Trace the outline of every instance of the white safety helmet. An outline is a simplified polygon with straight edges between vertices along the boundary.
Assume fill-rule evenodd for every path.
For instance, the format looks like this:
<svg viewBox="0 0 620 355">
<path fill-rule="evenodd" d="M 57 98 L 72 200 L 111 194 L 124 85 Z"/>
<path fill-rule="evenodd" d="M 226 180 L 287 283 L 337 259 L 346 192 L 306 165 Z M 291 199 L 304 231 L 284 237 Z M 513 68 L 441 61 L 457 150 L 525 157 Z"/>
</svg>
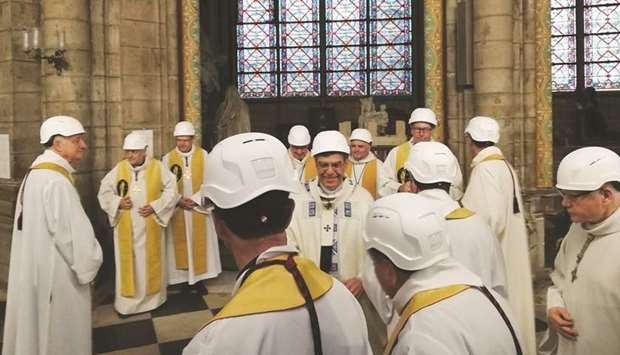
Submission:
<svg viewBox="0 0 620 355">
<path fill-rule="evenodd" d="M 473 118 L 469 121 L 467 126 L 465 130 L 465 133 L 469 134 L 474 141 L 481 142 L 489 142 L 498 143 L 500 136 L 500 130 L 499 125 L 496 120 L 490 117 L 478 116 Z"/>
<path fill-rule="evenodd" d="M 372 137 L 371 132 L 366 129 L 362 128 L 358 128 L 354 130 L 353 130 L 349 139 L 349 141 L 358 140 L 365 142 L 369 144 L 372 144 Z"/>
<path fill-rule="evenodd" d="M 350 148 L 346 139 L 343 134 L 338 131 L 334 130 L 329 130 L 320 132 L 315 136 L 312 147 L 312 157 L 322 153 L 331 152 L 338 152 L 346 154 L 350 154 Z"/>
<path fill-rule="evenodd" d="M 398 268 L 411 271 L 423 269 L 449 257 L 450 250 L 447 238 L 445 234 L 445 220 L 439 211 L 436 211 L 435 204 L 424 197 L 409 193 L 396 193 L 377 200 L 371 207 L 366 220 L 366 234 L 363 239 L 366 250 L 376 249 L 392 261 Z"/>
<path fill-rule="evenodd" d="M 195 131 L 194 127 L 192 123 L 188 121 L 179 121 L 175 126 L 175 128 L 173 134 L 174 137 L 181 136 L 195 136 Z"/>
<path fill-rule="evenodd" d="M 574 151 L 565 156 L 560 162 L 557 173 L 557 182 L 556 187 L 563 190 L 584 191 L 592 191 L 596 190 L 606 183 L 612 181 L 620 181 L 620 156 L 611 150 L 606 148 L 593 146 L 581 148 Z"/>
<path fill-rule="evenodd" d="M 454 183 L 455 178 L 459 173 L 458 162 L 455 156 L 447 146 L 438 142 L 431 141 L 427 142 L 420 142 L 414 145 L 404 166 L 408 170 L 411 172 L 416 181 L 427 184 L 442 182 Z"/>
<path fill-rule="evenodd" d="M 40 128 L 40 143 L 43 144 L 47 143 L 53 136 L 58 135 L 66 137 L 86 133 L 81 123 L 75 118 L 68 116 L 60 116 L 54 116 L 47 119 L 43 122 Z"/>
<path fill-rule="evenodd" d="M 137 132 L 131 132 L 125 137 L 123 145 L 123 150 L 141 150 L 146 148 L 148 144 L 145 136 Z"/>
<path fill-rule="evenodd" d="M 292 170 L 289 160 L 286 147 L 276 138 L 268 134 L 251 132 L 234 135 L 223 140 L 216 145 L 206 159 L 206 172 L 205 179 L 206 183 L 201 186 L 202 196 L 207 198 L 220 208 L 227 209 L 237 207 L 269 191 L 276 190 L 292 192 L 298 191 L 295 187 L 296 182 L 291 178 Z"/>
<path fill-rule="evenodd" d="M 288 138 L 288 142 L 290 146 L 304 147 L 309 145 L 311 140 L 310 134 L 308 130 L 305 126 L 301 125 L 294 125 L 289 131 Z"/>
<path fill-rule="evenodd" d="M 408 124 L 412 124 L 416 122 L 423 122 L 428 123 L 436 127 L 438 123 L 437 120 L 436 115 L 431 109 L 427 108 L 416 108 L 411 114 L 409 119 Z"/>
</svg>

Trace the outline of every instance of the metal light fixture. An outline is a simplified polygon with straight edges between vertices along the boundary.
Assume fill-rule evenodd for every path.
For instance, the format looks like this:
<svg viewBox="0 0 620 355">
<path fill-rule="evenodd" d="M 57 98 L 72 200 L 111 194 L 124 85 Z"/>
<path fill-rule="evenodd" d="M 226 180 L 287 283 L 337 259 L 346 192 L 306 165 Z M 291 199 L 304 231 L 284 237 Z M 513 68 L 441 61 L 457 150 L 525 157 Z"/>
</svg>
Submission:
<svg viewBox="0 0 620 355">
<path fill-rule="evenodd" d="M 31 28 L 33 29 L 23 31 L 23 50 L 31 58 L 39 60 L 45 60 L 56 68 L 57 75 L 61 75 L 63 70 L 68 70 L 70 66 L 64 55 L 66 51 L 64 47 L 65 43 L 65 36 L 64 31 L 60 32 L 56 30 L 57 44 L 57 48 L 49 49 L 39 47 L 40 32 L 38 27 Z M 51 50 L 51 54 L 45 54 L 50 50 Z"/>
</svg>

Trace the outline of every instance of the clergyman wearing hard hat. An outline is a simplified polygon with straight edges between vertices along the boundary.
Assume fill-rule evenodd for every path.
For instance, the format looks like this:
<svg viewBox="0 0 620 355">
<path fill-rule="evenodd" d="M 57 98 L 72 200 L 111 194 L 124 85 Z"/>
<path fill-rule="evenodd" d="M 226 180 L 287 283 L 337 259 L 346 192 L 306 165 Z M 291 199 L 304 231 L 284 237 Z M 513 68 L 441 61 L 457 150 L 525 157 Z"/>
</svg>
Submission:
<svg viewBox="0 0 620 355">
<path fill-rule="evenodd" d="M 408 122 L 410 130 L 411 139 L 391 149 L 384 162 L 385 174 L 392 180 L 389 186 L 392 192 L 415 192 L 415 187 L 403 168 L 412 148 L 416 143 L 430 141 L 432 140 L 432 132 L 438 124 L 435 112 L 428 108 L 417 108 L 412 112 Z M 462 178 L 462 174 L 459 165 L 458 172 L 454 177 L 450 193 L 455 200 L 462 198 L 462 189 L 463 185 Z"/>
<path fill-rule="evenodd" d="M 506 282 L 509 302 L 512 308 L 523 339 L 524 353 L 529 354 L 536 354 L 535 337 L 533 293 L 528 241 L 518 176 L 497 146 L 500 136 L 499 126 L 496 120 L 489 117 L 480 116 L 470 119 L 465 131 L 468 148 L 472 158 L 472 170 L 469 182 L 462 201 L 463 205 L 475 212 L 489 224 L 493 233 L 500 243 L 504 257 L 506 269 Z"/>
<path fill-rule="evenodd" d="M 355 299 L 342 284 L 322 271 L 311 261 L 299 255 L 295 248 L 287 245 L 285 229 L 290 221 L 295 202 L 289 198 L 289 193 L 299 188 L 299 184 L 291 179 L 290 165 L 285 146 L 274 137 L 261 133 L 244 133 L 227 138 L 216 145 L 207 159 L 206 182 L 203 188 L 205 198 L 213 207 L 213 214 L 218 236 L 231 251 L 237 265 L 241 271 L 234 286 L 233 297 L 218 313 L 191 341 L 183 351 L 183 355 L 242 354 L 287 355 L 292 354 L 308 355 L 313 354 L 338 355 L 371 354 L 362 312 Z"/>
<path fill-rule="evenodd" d="M 195 129 L 191 121 L 182 121 L 176 124 L 173 134 L 175 138 L 176 147 L 166 154 L 162 159 L 163 165 L 172 172 L 176 179 L 177 187 L 180 196 L 175 212 L 166 230 L 166 241 L 168 276 L 168 284 L 188 283 L 192 285 L 202 280 L 216 277 L 221 271 L 218 241 L 211 217 L 199 208 L 200 198 L 200 187 L 205 181 L 207 152 L 194 144 Z"/>
<path fill-rule="evenodd" d="M 351 152 L 345 167 L 345 174 L 352 180 L 355 185 L 360 185 L 366 189 L 374 198 L 392 193 L 392 189 L 390 188 L 391 180 L 385 176 L 385 170 L 383 166 L 383 162 L 377 158 L 371 150 L 372 146 L 372 135 L 367 129 L 361 128 L 354 129 L 349 137 L 350 151 Z"/>
<path fill-rule="evenodd" d="M 408 193 L 397 193 L 377 200 L 371 207 L 367 219 L 364 244 L 373 261 L 376 276 L 385 293 L 392 299 L 395 315 L 390 326 L 390 335 L 384 354 L 473 354 L 482 355 L 521 354 L 519 337 L 509 308 L 503 298 L 485 287 L 479 277 L 467 269 L 451 257 L 449 243 L 446 237 L 444 216 L 431 201 L 419 195 Z"/>
<path fill-rule="evenodd" d="M 618 283 L 620 276 L 620 157 L 613 151 L 600 147 L 585 147 L 572 152 L 562 159 L 558 167 L 556 187 L 562 196 L 562 205 L 567 211 L 573 222 L 559 249 L 551 277 L 553 284 L 548 290 L 547 304 L 549 327 L 546 342 L 542 342 L 544 353 L 576 355 L 581 354 L 592 354 L 611 355 L 620 352 L 620 338 L 617 333 L 620 328 L 620 290 Z"/>
<path fill-rule="evenodd" d="M 73 174 L 78 163 L 85 157 L 87 146 L 84 140 L 85 130 L 77 119 L 67 116 L 54 116 L 44 121 L 40 129 L 40 141 L 47 149 L 35 159 L 21 185 L 18 196 L 12 237 L 4 334 L 3 354 L 90 354 L 92 348 L 91 327 L 91 301 L 90 284 L 94 279 L 103 260 L 102 252 L 90 222 L 81 204 L 79 194 L 75 187 Z"/>
<path fill-rule="evenodd" d="M 289 130 L 288 139 L 289 146 L 288 153 L 293 172 L 293 179 L 300 182 L 304 183 L 313 179 L 316 177 L 316 172 L 314 159 L 309 150 L 311 139 L 308 129 L 302 125 L 295 125 Z"/>
<path fill-rule="evenodd" d="M 114 306 L 117 312 L 125 315 L 145 312 L 155 309 L 166 301 L 165 228 L 173 214 L 178 198 L 176 180 L 170 171 L 160 161 L 147 156 L 146 152 L 147 144 L 145 136 L 133 131 L 125 137 L 123 148 L 125 152 L 125 159 L 119 162 L 102 180 L 98 195 L 98 199 L 101 207 L 107 215 L 110 224 L 114 229 L 115 267 L 116 272 L 115 297 Z"/>
</svg>

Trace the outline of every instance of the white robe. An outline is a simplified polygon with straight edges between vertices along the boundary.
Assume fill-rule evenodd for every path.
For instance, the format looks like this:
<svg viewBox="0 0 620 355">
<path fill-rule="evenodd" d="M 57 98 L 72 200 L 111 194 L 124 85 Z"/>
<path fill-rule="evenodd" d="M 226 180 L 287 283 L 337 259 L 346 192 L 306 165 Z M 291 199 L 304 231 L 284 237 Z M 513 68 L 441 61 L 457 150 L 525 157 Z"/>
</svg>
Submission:
<svg viewBox="0 0 620 355">
<path fill-rule="evenodd" d="M 184 349 L 183 355 L 200 355 L 223 354 L 229 355 L 244 354 L 287 355 L 314 355 L 313 343 L 308 312 L 304 306 L 295 309 L 222 319 L 213 322 L 199 332 Z M 368 339 L 365 320 L 360 306 L 353 295 L 339 281 L 334 280 L 333 287 L 314 303 L 320 326 L 323 355 L 368 355 L 372 354 Z M 258 256 L 257 263 L 285 252 L 290 252 L 296 250 L 291 246 L 271 247 Z M 240 285 L 238 280 L 233 292 L 233 298 Z"/>
<path fill-rule="evenodd" d="M 394 182 L 386 176 L 386 170 L 383 165 L 383 162 L 379 159 L 370 151 L 366 157 L 356 161 L 350 154 L 349 159 L 352 164 L 352 176 L 349 177 L 356 186 L 362 184 L 365 171 L 367 164 L 373 160 L 377 160 L 376 182 L 375 187 L 377 194 L 377 198 L 379 198 L 394 193 L 393 189 Z"/>
<path fill-rule="evenodd" d="M 384 173 L 391 181 L 391 183 L 387 185 L 388 189 L 384 189 L 383 196 L 393 193 L 397 192 L 400 185 L 398 182 L 396 163 L 397 165 L 396 158 L 398 149 L 398 145 L 390 150 L 384 162 Z M 460 200 L 463 195 L 463 180 L 460 165 L 457 164 L 458 171 L 453 178 L 450 188 L 450 196 L 455 200 Z M 411 140 L 409 140 L 410 149 L 412 149 L 415 143 Z"/>
<path fill-rule="evenodd" d="M 321 247 L 332 245 L 334 239 L 337 240 L 338 256 L 338 279 L 344 281 L 353 277 L 360 277 L 362 272 L 366 256 L 363 246 L 363 236 L 366 216 L 370 206 L 374 201 L 371 195 L 364 189 L 360 187 L 355 187 L 350 179 L 345 178 L 338 193 L 331 209 L 325 208 L 320 198 L 321 193 L 318 184 L 318 178 L 306 184 L 307 189 L 300 193 L 291 195 L 295 202 L 295 207 L 291 223 L 287 229 L 288 243 L 298 248 L 300 254 L 320 265 Z"/>
<path fill-rule="evenodd" d="M 396 355 L 414 354 L 419 355 L 511 355 L 516 354 L 516 348 L 508 327 L 497 310 L 484 294 L 478 290 L 472 288 L 424 308 L 413 314 L 406 323 L 391 354 Z M 400 314 L 412 297 L 421 291 L 457 284 L 480 286 L 482 282 L 478 277 L 450 257 L 428 268 L 415 272 L 396 293 L 393 300 L 395 310 Z M 503 299 L 490 290 L 508 317 L 515 329 L 514 321 L 509 308 Z M 394 317 L 394 324 L 399 317 Z"/>
<path fill-rule="evenodd" d="M 521 193 L 516 173 L 508 168 L 504 161 L 498 160 L 482 161 L 488 156 L 501 153 L 500 149 L 494 146 L 483 149 L 475 156 L 472 162 L 473 168 L 469 184 L 462 200 L 464 206 L 474 211 L 490 225 L 492 231 L 499 241 L 503 252 L 506 269 L 506 283 L 509 302 L 511 306 L 524 340 L 524 354 L 536 354 L 533 297 L 531 268 L 529 258 L 528 236 L 526 231 L 521 198 Z M 513 181 L 510 171 L 514 177 L 516 195 L 518 200 L 521 213 L 513 214 Z"/>
<path fill-rule="evenodd" d="M 18 197 L 18 202 L 23 198 L 23 226 L 20 232 L 17 227 L 17 220 L 22 210 L 22 206 L 19 202 L 16 209 L 11 248 L 3 350 L 4 355 L 40 355 L 91 354 L 91 296 L 90 283 L 95 277 L 103 260 L 102 251 L 96 239 L 90 222 L 81 204 L 78 192 L 68 179 L 59 173 L 51 170 L 32 170 L 27 177 L 25 188 Z M 62 166 L 71 174 L 74 170 L 67 161 L 51 150 L 47 150 L 33 161 L 33 166 L 47 161 Z"/>
<path fill-rule="evenodd" d="M 146 182 L 145 173 L 147 164 L 151 158 L 147 158 L 144 164 L 138 167 L 132 167 L 131 181 L 129 183 L 130 188 L 128 192 L 133 204 L 131 211 L 135 281 L 135 297 L 123 297 L 120 292 L 120 263 L 117 225 L 119 221 L 119 202 L 121 198 L 116 192 L 118 164 L 102 179 L 98 195 L 99 203 L 108 216 L 109 222 L 114 229 L 114 242 L 116 275 L 115 298 L 114 307 L 120 314 L 132 314 L 144 312 L 155 309 L 166 301 L 165 252 L 165 229 L 171 217 L 178 199 L 176 181 L 174 176 L 159 160 L 155 163 L 160 164 L 161 174 L 162 192 L 160 198 L 150 203 L 155 212 L 156 221 L 162 227 L 161 234 L 161 250 L 162 272 L 160 292 L 150 295 L 146 294 L 146 228 L 143 217 L 138 214 L 138 209 L 146 204 Z"/>
<path fill-rule="evenodd" d="M 301 161 L 293 157 L 289 149 L 289 160 L 291 164 L 292 172 L 292 176 L 293 180 L 303 183 L 305 182 L 305 177 L 306 165 L 311 155 L 308 153 Z"/>
<path fill-rule="evenodd" d="M 188 282 L 191 286 L 201 280 L 217 277 L 221 272 L 221 264 L 219 250 L 218 240 L 214 225 L 210 214 L 205 215 L 206 224 L 207 244 L 206 249 L 207 271 L 201 274 L 196 274 L 193 267 L 192 230 L 192 213 L 189 211 L 184 211 L 186 241 L 188 257 L 188 270 L 176 269 L 172 224 L 166 228 L 166 245 L 168 280 L 168 284 L 175 284 Z M 184 153 L 175 148 L 178 154 L 181 156 L 184 163 L 182 167 L 183 175 L 183 185 L 184 191 L 178 191 L 182 196 L 192 198 L 200 205 L 200 188 L 195 192 L 192 191 L 191 164 L 193 154 L 196 149 L 201 149 L 194 146 L 189 152 Z M 162 158 L 163 165 L 168 169 L 169 163 L 169 153 Z M 207 152 L 203 149 L 203 167 L 206 167 Z M 206 169 L 204 169 L 203 176 L 206 176 Z M 202 210 L 196 209 L 197 211 L 202 212 Z"/>
<path fill-rule="evenodd" d="M 576 341 L 571 341 L 556 333 L 553 328 L 549 328 L 547 337 L 559 341 L 557 354 L 568 355 L 594 354 L 601 355 L 616 355 L 620 353 L 620 288 L 618 284 L 620 280 L 620 209 L 617 209 L 612 215 L 599 224 L 585 227 L 580 224 L 573 224 L 563 241 L 555 260 L 555 268 L 551 275 L 553 286 L 548 289 L 547 308 L 556 307 L 566 308 L 573 318 L 576 330 L 579 334 Z M 587 248 L 577 269 L 577 277 L 573 283 L 571 276 L 577 262 L 577 256 L 582 249 L 589 234 L 596 236 Z"/>
</svg>

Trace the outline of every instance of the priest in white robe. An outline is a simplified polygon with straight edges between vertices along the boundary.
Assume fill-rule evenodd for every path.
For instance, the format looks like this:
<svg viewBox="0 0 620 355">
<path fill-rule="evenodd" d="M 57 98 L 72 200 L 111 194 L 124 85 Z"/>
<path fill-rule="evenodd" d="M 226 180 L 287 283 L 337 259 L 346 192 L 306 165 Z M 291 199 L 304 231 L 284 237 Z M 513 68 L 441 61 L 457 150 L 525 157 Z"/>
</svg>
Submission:
<svg viewBox="0 0 620 355">
<path fill-rule="evenodd" d="M 166 230 L 166 252 L 168 276 L 168 284 L 188 283 L 192 285 L 202 280 L 216 277 L 221 271 L 221 266 L 218 241 L 211 215 L 200 209 L 200 187 L 204 182 L 207 152 L 193 143 L 195 129 L 190 121 L 180 121 L 175 127 L 174 134 L 176 147 L 162 158 L 163 163 L 175 176 L 180 197 L 174 214 Z"/>
<path fill-rule="evenodd" d="M 166 301 L 165 229 L 173 213 L 178 199 L 176 181 L 171 172 L 159 161 L 147 156 L 146 151 L 147 144 L 143 135 L 133 131 L 125 139 L 123 147 L 127 158 L 117 164 L 102 180 L 98 195 L 99 203 L 108 216 L 110 224 L 114 229 L 114 241 L 116 274 L 114 306 L 117 312 L 125 315 L 149 311 L 158 307 Z"/>
<path fill-rule="evenodd" d="M 356 186 L 361 186 L 367 190 L 375 199 L 393 193 L 391 186 L 393 183 L 385 174 L 386 171 L 381 160 L 377 158 L 371 150 L 372 146 L 372 135 L 367 129 L 361 128 L 356 128 L 351 134 L 349 138 L 351 153 L 345 166 L 345 173 L 352 181 Z"/>
<path fill-rule="evenodd" d="M 302 125 L 296 125 L 290 128 L 287 139 L 289 144 L 288 152 L 292 170 L 292 176 L 294 180 L 303 183 L 310 181 L 316 177 L 315 161 L 309 150 L 311 139 L 310 133 L 306 127 Z"/>
<path fill-rule="evenodd" d="M 499 141 L 499 125 L 493 118 L 480 116 L 471 119 L 465 131 L 471 155 L 473 156 L 471 176 L 462 201 L 463 205 L 475 212 L 489 224 L 493 233 L 498 239 L 503 252 L 506 269 L 506 282 L 508 299 L 523 338 L 525 354 L 536 354 L 536 348 L 532 278 L 529 254 L 528 237 L 526 229 L 520 188 L 517 174 L 506 160 L 499 148 L 495 146 Z"/>
<path fill-rule="evenodd" d="M 504 299 L 483 285 L 480 278 L 450 257 L 450 248 L 445 232 L 444 218 L 433 203 L 418 194 L 398 193 L 380 199 L 374 203 L 368 215 L 364 243 L 373 261 L 375 273 L 383 290 L 394 302 L 395 318 L 390 327 L 390 335 L 384 354 L 470 355 L 509 355 L 520 354 L 521 342 L 509 308 Z"/>
<path fill-rule="evenodd" d="M 620 157 L 613 151 L 600 147 L 585 147 L 568 154 L 559 164 L 556 187 L 562 196 L 562 206 L 566 208 L 573 222 L 559 249 L 551 277 L 553 284 L 548 290 L 547 303 L 549 327 L 541 348 L 541 354 L 579 355 L 583 354 L 614 355 L 620 353 L 620 338 L 617 333 L 620 328 L 620 289 L 618 285 L 620 273 Z"/>
<path fill-rule="evenodd" d="M 48 148 L 35 159 L 21 186 L 17 201 L 11 248 L 6 313 L 2 351 L 3 355 L 27 355 L 40 354 L 53 355 L 76 354 L 92 354 L 91 329 L 91 283 L 94 279 L 103 260 L 102 251 L 96 238 L 91 224 L 81 204 L 80 197 L 74 185 L 73 174 L 78 163 L 85 155 L 87 147 L 84 138 L 85 130 L 77 119 L 66 116 L 55 116 L 46 120 L 41 126 L 40 141 Z"/>
</svg>

